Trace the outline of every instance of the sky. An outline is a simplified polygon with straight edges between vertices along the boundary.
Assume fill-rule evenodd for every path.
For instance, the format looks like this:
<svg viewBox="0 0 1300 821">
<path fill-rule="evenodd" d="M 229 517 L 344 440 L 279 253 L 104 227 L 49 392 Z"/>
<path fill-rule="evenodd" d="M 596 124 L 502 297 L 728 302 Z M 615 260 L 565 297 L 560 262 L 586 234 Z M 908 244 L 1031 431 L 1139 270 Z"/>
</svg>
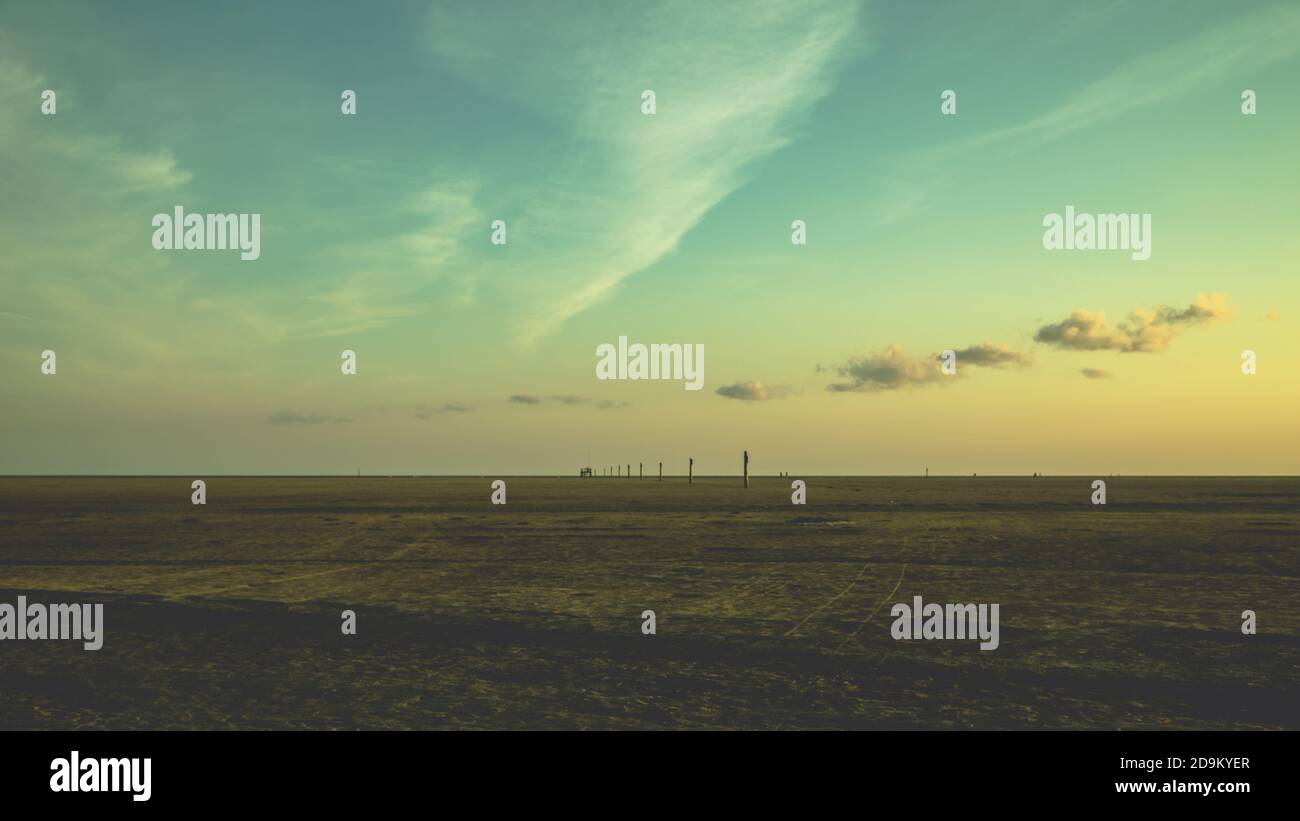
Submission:
<svg viewBox="0 0 1300 821">
<path fill-rule="evenodd" d="M 578 467 L 664 463 L 665 473 L 736 474 L 746 448 L 755 474 L 1286 474 L 1300 467 L 1300 230 L 1300 4 L 1284 2 L 680 2 L 103 3 L 0 3 L 0 474 L 576 474 Z M 598 380 L 596 349 L 623 336 L 631 342 L 704 345 L 704 388 L 688 392 L 679 380 Z M 219 250 L 156 250 L 152 220 L 180 205 L 187 212 L 260 214 L 260 257 Z M 1151 215 L 1150 259 L 1121 250 L 1046 250 L 1044 217 L 1076 211 Z M 342 351 L 356 352 L 356 374 L 342 373 Z M 355 91 L 356 114 L 342 113 L 343 90 Z M 956 374 L 942 372 L 942 352 L 956 352 Z M 1255 92 L 1256 114 L 1243 114 L 1243 90 Z M 806 244 L 792 243 L 793 221 L 804 221 Z M 1242 373 L 1243 351 L 1255 352 L 1256 373 Z M 44 90 L 55 92 L 55 113 L 42 113 Z M 956 113 L 943 113 L 944 91 L 955 91 Z M 494 221 L 506 224 L 505 244 L 492 242 Z"/>
</svg>

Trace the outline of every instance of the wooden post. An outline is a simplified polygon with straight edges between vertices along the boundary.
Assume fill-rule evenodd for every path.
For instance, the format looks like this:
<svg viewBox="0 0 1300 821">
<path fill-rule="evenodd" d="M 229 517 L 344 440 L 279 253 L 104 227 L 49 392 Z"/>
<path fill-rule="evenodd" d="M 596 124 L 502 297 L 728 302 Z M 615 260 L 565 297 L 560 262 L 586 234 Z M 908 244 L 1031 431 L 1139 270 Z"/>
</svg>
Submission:
<svg viewBox="0 0 1300 821">
<path fill-rule="evenodd" d="M 639 463 L 639 472 L 638 477 L 639 479 L 643 479 L 643 463 Z"/>
<path fill-rule="evenodd" d="M 688 484 L 693 484 L 693 458 L 689 458 L 688 475 Z"/>
<path fill-rule="evenodd" d="M 744 487 L 748 489 L 749 483 L 749 478 L 748 469 L 749 459 L 747 450 L 745 450 L 743 457 L 743 465 Z"/>
<path fill-rule="evenodd" d="M 662 482 L 662 463 L 660 460 L 659 465 L 659 475 L 658 480 Z"/>
<path fill-rule="evenodd" d="M 627 478 L 631 479 L 630 478 L 631 475 L 630 470 L 630 462 L 628 465 Z"/>
</svg>

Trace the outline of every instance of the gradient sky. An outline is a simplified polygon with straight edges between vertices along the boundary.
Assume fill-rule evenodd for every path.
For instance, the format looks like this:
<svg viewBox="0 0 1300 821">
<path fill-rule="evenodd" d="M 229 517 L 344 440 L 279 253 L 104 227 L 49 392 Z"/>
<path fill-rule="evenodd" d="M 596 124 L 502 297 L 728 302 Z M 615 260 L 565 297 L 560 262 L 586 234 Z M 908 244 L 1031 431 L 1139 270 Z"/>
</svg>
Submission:
<svg viewBox="0 0 1300 821">
<path fill-rule="evenodd" d="M 289 3 L 0 3 L 0 474 L 573 473 L 581 464 L 665 463 L 666 472 L 734 473 L 747 447 L 756 473 L 1295 474 L 1300 471 L 1299 375 L 1300 7 L 1293 2 L 895 2 Z M 262 258 L 242 263 L 235 252 L 155 252 L 151 217 L 179 205 L 196 212 L 260 212 Z M 1081 211 L 1151 213 L 1154 253 L 1139 263 L 1123 252 L 1046 252 L 1041 219 L 1070 205 Z M 705 390 L 687 393 L 678 382 L 597 381 L 595 347 L 618 339 L 705 344 Z M 1071 350 L 1034 337 L 1083 309 L 1099 349 Z M 958 377 L 930 378 L 937 352 L 981 347 L 1007 360 L 998 368 L 960 360 Z M 942 90 L 958 92 L 958 115 L 940 115 Z M 342 89 L 357 91 L 357 116 L 339 113 Z M 790 244 L 791 220 L 807 221 L 808 245 Z M 508 222 L 508 245 L 489 243 L 492 220 Z M 58 352 L 58 375 L 40 374 L 42 350 Z M 338 370 L 344 348 L 358 352 L 357 376 Z M 1258 93 L 1258 114 L 1240 113 L 1242 89 Z M 57 91 L 57 115 L 40 114 L 40 93 Z M 1242 350 L 1257 351 L 1258 374 L 1240 373 Z M 641 114 L 641 90 L 657 92 L 657 114 Z M 911 378 L 875 380 L 883 362 Z M 1125 328 L 1151 332 L 1129 351 Z"/>
</svg>

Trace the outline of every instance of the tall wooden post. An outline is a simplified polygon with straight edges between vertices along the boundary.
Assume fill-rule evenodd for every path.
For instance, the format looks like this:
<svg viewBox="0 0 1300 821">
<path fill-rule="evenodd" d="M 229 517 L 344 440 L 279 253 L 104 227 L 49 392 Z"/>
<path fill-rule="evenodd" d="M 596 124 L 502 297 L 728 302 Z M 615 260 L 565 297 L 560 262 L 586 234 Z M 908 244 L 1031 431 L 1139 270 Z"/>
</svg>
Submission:
<svg viewBox="0 0 1300 821">
<path fill-rule="evenodd" d="M 643 479 L 643 463 L 639 463 L 639 470 L 638 477 L 639 479 Z"/>
<path fill-rule="evenodd" d="M 693 458 L 689 458 L 688 475 L 688 484 L 693 484 Z"/>
<path fill-rule="evenodd" d="M 628 465 L 627 478 L 631 479 L 630 478 L 631 475 L 630 470 L 630 462 Z"/>
<path fill-rule="evenodd" d="M 659 472 L 658 481 L 662 481 L 662 463 L 660 460 L 659 465 Z"/>
<path fill-rule="evenodd" d="M 748 451 L 745 449 L 743 457 L 743 465 L 744 487 L 748 489 L 749 483 L 748 466 L 749 462 Z"/>
</svg>

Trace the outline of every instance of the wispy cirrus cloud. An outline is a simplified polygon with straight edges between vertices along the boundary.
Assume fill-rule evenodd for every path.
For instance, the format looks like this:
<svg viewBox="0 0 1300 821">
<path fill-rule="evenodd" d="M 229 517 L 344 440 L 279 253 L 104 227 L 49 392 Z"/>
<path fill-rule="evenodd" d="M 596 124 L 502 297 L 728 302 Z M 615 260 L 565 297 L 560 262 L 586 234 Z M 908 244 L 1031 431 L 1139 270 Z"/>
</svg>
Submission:
<svg viewBox="0 0 1300 821">
<path fill-rule="evenodd" d="M 476 182 L 464 173 L 428 173 L 413 183 L 409 169 L 398 184 L 384 182 L 402 192 L 373 217 L 375 224 L 394 226 L 376 239 L 351 239 L 357 235 L 337 231 L 326 236 L 308 288 L 290 277 L 258 278 L 239 289 L 211 288 L 213 280 L 200 274 L 210 257 L 155 253 L 139 236 L 148 237 L 150 215 L 178 204 L 192 211 L 204 202 L 216 202 L 215 210 L 236 210 L 228 196 L 217 199 L 169 145 L 135 144 L 124 134 L 109 130 L 110 121 L 80 118 L 67 102 L 78 93 L 68 80 L 55 84 L 14 57 L 0 56 L 0 246 L 0 274 L 17 285 L 5 294 L 10 314 L 95 332 L 96 374 L 146 373 L 161 363 L 177 364 L 207 345 L 187 342 L 225 326 L 240 346 L 357 334 L 422 312 L 421 291 L 450 272 L 470 230 L 484 219 L 475 202 Z M 270 207 L 262 226 L 269 247 L 279 220 L 292 231 L 304 229 L 304 215 Z M 48 86 L 57 85 L 59 109 L 53 116 L 19 116 L 15 112 L 33 112 Z M 111 333 L 100 328 L 107 304 L 119 314 Z M 36 280 L 15 275 L 26 268 L 46 272 Z M 269 200 L 260 192 L 248 202 L 262 210 Z M 13 35 L 0 29 L 0 55 Z M 132 293 L 129 304 L 117 305 L 115 297 Z"/>
<path fill-rule="evenodd" d="M 1166 47 L 1147 52 L 1117 67 L 1065 98 L 1059 105 L 1017 124 L 981 134 L 939 149 L 944 157 L 1004 141 L 1035 143 L 1055 139 L 1074 131 L 1211 85 L 1223 77 L 1239 75 L 1300 54 L 1300 7 L 1290 3 L 1281 3 L 1239 15 Z"/>
<path fill-rule="evenodd" d="M 1049 142 L 1138 110 L 1205 89 L 1228 77 L 1252 76 L 1268 66 L 1300 55 L 1300 7 L 1293 3 L 1278 4 L 1240 14 L 1167 46 L 1142 53 L 1072 91 L 1056 105 L 1013 124 L 940 145 L 905 151 L 900 156 L 893 175 L 880 180 L 883 194 L 867 211 L 878 222 L 885 225 L 923 212 L 934 198 L 937 179 L 974 152 L 985 152 L 998 147 L 1019 151 Z"/>
<path fill-rule="evenodd" d="M 292 338 L 313 338 L 351 335 L 382 326 L 393 320 L 416 315 L 423 309 L 413 297 L 421 290 L 448 273 L 449 267 L 456 261 L 471 229 L 483 223 L 484 216 L 474 200 L 478 188 L 472 180 L 463 177 L 440 180 L 397 206 L 395 216 L 419 221 L 418 228 L 379 239 L 331 247 L 328 254 L 350 263 L 348 271 L 334 278 L 321 293 L 307 297 L 320 306 L 315 315 L 295 324 Z"/>
<path fill-rule="evenodd" d="M 793 124 L 829 89 L 834 63 L 856 42 L 858 4 L 852 0 L 812 0 L 717 2 L 671 1 L 640 4 L 447 4 L 436 9 L 432 31 L 435 54 L 464 76 L 550 120 L 565 134 L 563 151 L 552 160 L 553 169 L 521 195 L 512 236 L 528 243 L 527 261 L 502 264 L 518 314 L 515 324 L 519 341 L 527 345 L 552 332 L 570 318 L 605 299 L 616 284 L 668 255 L 709 210 L 746 181 L 746 167 L 789 142 Z M 657 114 L 641 114 L 641 92 L 648 88 L 657 94 Z"/>
<path fill-rule="evenodd" d="M 169 202 L 188 191 L 193 174 L 179 163 L 172 150 L 152 140 L 137 144 L 99 120 L 88 121 L 66 110 L 70 81 L 58 86 L 57 114 L 38 114 L 44 90 L 55 84 L 9 53 L 21 37 L 0 28 L 0 248 L 0 282 L 4 282 L 4 326 L 28 323 L 55 330 L 66 345 L 75 339 L 86 351 L 81 360 L 91 378 L 113 380 L 143 374 L 162 363 L 176 363 L 191 355 L 181 340 L 189 329 L 177 319 L 185 278 L 167 270 L 167 260 L 139 239 L 158 201 Z"/>
<path fill-rule="evenodd" d="M 5 145 L 6 153 L 26 155 L 28 167 L 40 163 L 53 162 L 68 172 L 92 183 L 97 196 L 167 192 L 181 187 L 193 180 L 192 172 L 180 166 L 173 152 L 167 146 L 144 149 L 127 147 L 120 136 L 112 134 L 96 134 L 64 129 L 34 128 L 32 119 L 14 116 L 14 112 L 29 110 L 41 102 L 40 94 L 50 86 L 48 80 L 16 59 L 0 57 L 0 144 L 13 141 L 14 145 Z M 54 114 L 66 118 L 68 114 Z"/>
</svg>

